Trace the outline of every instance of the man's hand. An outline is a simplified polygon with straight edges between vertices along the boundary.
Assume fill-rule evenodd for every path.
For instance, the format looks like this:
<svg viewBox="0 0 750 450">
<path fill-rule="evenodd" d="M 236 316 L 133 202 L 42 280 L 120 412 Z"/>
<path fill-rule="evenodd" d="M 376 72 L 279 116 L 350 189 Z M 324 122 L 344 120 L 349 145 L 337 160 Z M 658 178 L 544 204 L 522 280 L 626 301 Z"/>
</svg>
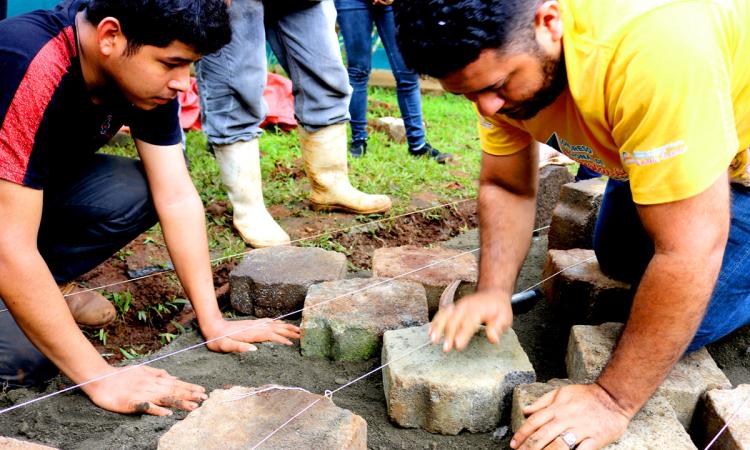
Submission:
<svg viewBox="0 0 750 450">
<path fill-rule="evenodd" d="M 509 297 L 500 291 L 492 290 L 484 290 L 463 298 L 455 304 L 440 310 L 433 319 L 430 329 L 430 338 L 433 344 L 437 344 L 444 334 L 443 351 L 448 352 L 454 348 L 459 351 L 464 349 L 482 324 L 486 324 L 486 334 L 489 341 L 493 344 L 499 342 L 501 336 L 512 324 L 513 315 Z"/>
<path fill-rule="evenodd" d="M 223 320 L 201 328 L 204 338 L 209 341 L 227 335 L 231 336 L 211 342 L 207 345 L 210 350 L 217 352 L 244 352 L 257 350 L 255 346 L 250 343 L 268 341 L 280 343 L 286 345 L 293 345 L 292 339 L 300 339 L 300 329 L 295 325 L 269 319 L 231 321 Z"/>
<path fill-rule="evenodd" d="M 577 440 L 577 450 L 592 450 L 599 449 L 617 440 L 625 431 L 632 417 L 617 404 L 606 391 L 596 384 L 566 386 L 547 393 L 531 405 L 524 409 L 523 413 L 529 417 L 511 439 L 511 447 L 518 450 L 568 450 L 568 446 L 559 436 L 566 432 L 573 433 Z"/>
<path fill-rule="evenodd" d="M 196 409 L 199 403 L 207 398 L 204 387 L 184 382 L 162 370 L 146 366 L 133 368 L 110 369 L 116 374 L 82 387 L 82 388 L 94 403 L 101 408 L 118 413 L 133 413 L 163 416 L 171 415 L 172 411 L 167 408 L 176 408 L 188 411 Z"/>
</svg>

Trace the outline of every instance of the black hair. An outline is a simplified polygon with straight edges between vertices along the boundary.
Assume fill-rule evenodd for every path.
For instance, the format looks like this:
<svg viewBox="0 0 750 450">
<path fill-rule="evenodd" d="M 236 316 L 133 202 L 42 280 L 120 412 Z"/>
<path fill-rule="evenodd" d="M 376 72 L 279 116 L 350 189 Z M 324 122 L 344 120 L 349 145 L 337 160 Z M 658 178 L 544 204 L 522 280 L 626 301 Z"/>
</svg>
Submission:
<svg viewBox="0 0 750 450">
<path fill-rule="evenodd" d="M 231 31 L 226 0 L 89 0 L 86 10 L 87 20 L 97 26 L 105 17 L 113 17 L 119 20 L 123 35 L 128 39 L 128 54 L 136 53 L 144 44 L 163 48 L 168 46 L 174 41 L 179 41 L 192 47 L 197 54 L 205 55 L 217 51 L 231 40 Z"/>
<path fill-rule="evenodd" d="M 394 4 L 398 44 L 407 65 L 419 73 L 441 78 L 466 66 L 478 58 L 482 50 L 491 49 L 510 52 L 537 48 L 534 36 L 534 15 L 541 0 L 398 0 Z"/>
</svg>

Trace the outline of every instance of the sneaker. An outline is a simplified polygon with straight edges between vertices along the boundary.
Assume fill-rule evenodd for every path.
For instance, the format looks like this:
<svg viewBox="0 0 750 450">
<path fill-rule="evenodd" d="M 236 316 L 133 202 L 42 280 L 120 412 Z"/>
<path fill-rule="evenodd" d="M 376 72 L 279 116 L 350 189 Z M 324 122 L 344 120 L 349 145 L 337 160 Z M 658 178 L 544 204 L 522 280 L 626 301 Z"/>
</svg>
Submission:
<svg viewBox="0 0 750 450">
<path fill-rule="evenodd" d="M 453 159 L 453 155 L 450 153 L 443 153 L 436 149 L 432 147 L 429 143 L 425 143 L 419 150 L 415 151 L 409 149 L 410 154 L 415 157 L 428 157 L 434 159 L 438 163 L 443 164 Z"/>
<path fill-rule="evenodd" d="M 350 154 L 355 158 L 359 158 L 365 155 L 367 148 L 366 140 L 356 140 L 351 143 L 349 150 Z"/>
<path fill-rule="evenodd" d="M 65 298 L 72 316 L 77 324 L 88 327 L 102 327 L 112 322 L 116 316 L 116 311 L 113 304 L 106 299 L 103 295 L 96 291 L 87 291 L 71 282 L 59 286 L 61 292 Z"/>
</svg>

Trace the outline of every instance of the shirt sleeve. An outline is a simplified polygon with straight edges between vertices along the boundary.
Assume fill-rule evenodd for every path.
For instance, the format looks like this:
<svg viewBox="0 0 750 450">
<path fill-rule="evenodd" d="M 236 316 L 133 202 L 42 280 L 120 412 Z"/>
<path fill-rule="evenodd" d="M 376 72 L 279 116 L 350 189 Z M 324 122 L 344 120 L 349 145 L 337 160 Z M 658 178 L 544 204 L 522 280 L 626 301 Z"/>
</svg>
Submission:
<svg viewBox="0 0 750 450">
<path fill-rule="evenodd" d="M 140 110 L 135 110 L 130 124 L 131 132 L 134 138 L 153 145 L 162 146 L 166 146 L 178 144 L 182 141 L 182 133 L 179 122 L 179 103 L 176 98 L 170 102 L 148 111 Z"/>
<path fill-rule="evenodd" d="M 483 116 L 478 113 L 478 130 L 481 147 L 484 152 L 489 154 L 502 156 L 516 153 L 526 148 L 532 143 L 533 139 L 531 135 L 524 130 L 514 126 L 500 118 Z"/>
<path fill-rule="evenodd" d="M 695 7 L 695 2 L 686 2 L 678 7 L 661 10 L 639 20 L 621 41 L 611 63 L 608 102 L 614 141 L 618 146 L 622 163 L 629 177 L 634 201 L 639 204 L 659 204 L 688 198 L 703 192 L 728 168 L 738 149 L 739 143 L 734 124 L 728 52 L 721 36 L 720 27 L 713 23 L 707 11 Z"/>
</svg>

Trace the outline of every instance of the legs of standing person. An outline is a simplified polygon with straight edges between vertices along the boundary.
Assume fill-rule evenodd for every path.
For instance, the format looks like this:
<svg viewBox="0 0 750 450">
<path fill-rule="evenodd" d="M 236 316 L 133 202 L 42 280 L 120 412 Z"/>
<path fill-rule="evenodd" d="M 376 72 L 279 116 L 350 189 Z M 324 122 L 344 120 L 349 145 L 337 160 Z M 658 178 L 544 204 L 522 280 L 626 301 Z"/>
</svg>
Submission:
<svg viewBox="0 0 750 450">
<path fill-rule="evenodd" d="M 371 69 L 373 19 L 370 13 L 370 7 L 368 0 L 335 0 L 335 5 L 337 10 L 339 27 L 345 44 L 348 76 L 352 90 L 352 94 L 349 106 L 352 141 L 349 152 L 355 157 L 361 157 L 366 151 L 367 125 L 368 82 Z"/>
<path fill-rule="evenodd" d="M 715 341 L 750 322 L 750 243 L 750 192 L 745 188 L 732 186 L 732 223 L 720 273 L 705 316 L 687 351 L 692 351 Z M 638 283 L 654 253 L 653 244 L 643 228 L 632 200 L 629 183 L 609 179 L 602 203 L 595 231 L 594 246 L 602 272 L 614 278 L 634 284 Z"/>
<path fill-rule="evenodd" d="M 396 33 L 392 7 L 376 5 L 371 8 L 374 19 L 394 76 L 396 80 L 396 92 L 402 118 L 404 122 L 410 155 L 431 157 L 440 163 L 444 163 L 453 157 L 448 153 L 441 153 L 426 142 L 423 120 L 419 77 L 417 73 L 406 66 L 396 42 Z"/>
<path fill-rule="evenodd" d="M 265 247 L 288 244 L 290 238 L 278 225 L 266 209 L 263 198 L 259 154 L 259 138 L 262 133 L 261 125 L 267 113 L 267 106 L 262 96 L 267 76 L 265 47 L 264 8 L 262 0 L 234 0 L 229 10 L 232 30 L 232 39 L 230 43 L 214 54 L 205 56 L 196 66 L 196 74 L 200 88 L 201 116 L 203 126 L 220 168 L 221 177 L 233 207 L 233 224 L 245 242 L 254 247 Z"/>
<path fill-rule="evenodd" d="M 291 5 L 285 2 L 277 2 L 266 9 L 266 30 L 269 42 L 280 62 L 292 79 L 295 99 L 295 114 L 301 126 L 299 130 L 301 148 L 307 174 L 310 179 L 312 189 L 310 200 L 316 210 L 342 210 L 360 214 L 382 213 L 391 208 L 391 201 L 387 196 L 366 194 L 352 187 L 348 177 L 346 127 L 350 96 L 350 89 L 335 30 L 336 11 L 332 0 L 324 0 L 320 2 L 301 2 Z"/>
<path fill-rule="evenodd" d="M 157 218 L 141 163 L 133 159 L 97 154 L 84 163 L 60 170 L 61 176 L 53 178 L 45 189 L 42 215 L 38 237 L 38 248 L 57 283 L 62 283 L 72 280 L 97 266 L 138 236 L 157 223 Z M 8 312 L 1 312 L 0 317 L 0 381 L 15 386 L 27 386 L 41 383 L 56 373 L 56 369 L 27 339 Z"/>
</svg>

